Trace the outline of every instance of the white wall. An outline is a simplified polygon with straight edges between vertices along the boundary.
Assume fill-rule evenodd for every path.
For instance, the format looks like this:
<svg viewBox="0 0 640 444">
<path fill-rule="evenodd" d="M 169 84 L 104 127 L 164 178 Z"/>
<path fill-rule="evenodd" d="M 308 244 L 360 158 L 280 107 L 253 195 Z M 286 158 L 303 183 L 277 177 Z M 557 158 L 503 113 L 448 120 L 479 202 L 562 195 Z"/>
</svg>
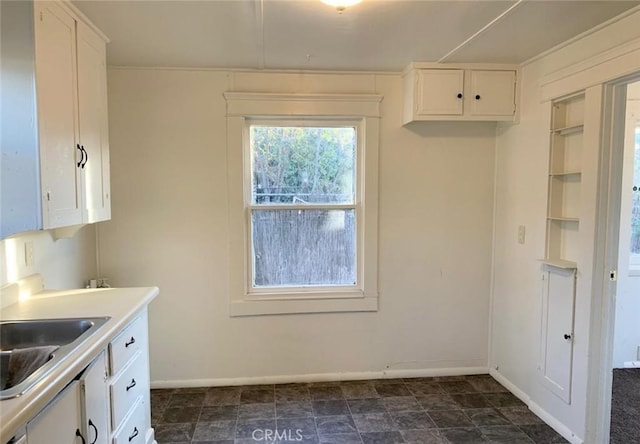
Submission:
<svg viewBox="0 0 640 444">
<path fill-rule="evenodd" d="M 590 294 L 577 294 L 573 389 L 572 405 L 567 405 L 536 382 L 536 358 L 539 346 L 540 326 L 541 264 L 536 260 L 544 256 L 550 110 L 550 104 L 540 102 L 540 81 L 543 76 L 640 36 L 640 13 L 636 13 L 523 67 L 520 124 L 499 129 L 496 147 L 496 219 L 495 223 L 492 318 L 490 366 L 534 403 L 546 411 L 556 422 L 575 434 L 577 439 L 584 438 L 586 401 L 586 365 L 588 357 Z M 526 225 L 527 239 L 524 245 L 517 244 L 518 225 Z M 590 170 L 582 175 L 591 182 L 597 171 Z M 591 258 L 580 258 L 579 261 L 590 262 Z M 581 230 L 586 226 L 581 219 Z"/>
<path fill-rule="evenodd" d="M 635 148 L 635 122 L 640 120 L 640 81 L 629 85 L 627 91 L 627 125 L 626 129 L 630 133 L 625 137 L 624 158 L 624 169 L 622 179 L 622 191 L 618 269 L 618 280 L 616 288 L 616 304 L 613 364 L 613 368 L 623 368 L 625 362 L 639 361 L 638 350 L 640 346 L 640 322 L 638 321 L 640 312 L 640 273 L 636 270 L 630 274 L 629 258 L 631 231 L 630 223 L 632 208 L 632 194 Z"/>
<path fill-rule="evenodd" d="M 45 288 L 52 289 L 80 288 L 86 285 L 88 278 L 96 276 L 96 252 L 95 225 L 89 225 L 81 229 L 73 238 L 54 240 L 50 231 L 32 232 L 19 235 L 0 241 L 0 286 L 13 282 L 35 273 L 42 274 Z M 25 260 L 25 242 L 32 242 L 33 248 L 34 261 L 31 266 L 27 266 Z"/>
<path fill-rule="evenodd" d="M 150 306 L 151 371 L 154 384 L 180 385 L 230 382 L 226 378 L 294 377 L 315 374 L 349 377 L 343 373 L 380 372 L 389 370 L 463 368 L 484 369 L 487 363 L 495 126 L 484 124 L 419 123 L 406 128 L 401 126 L 402 88 L 400 75 L 347 74 L 259 73 L 186 70 L 114 69 L 109 70 L 109 96 L 113 218 L 99 228 L 101 272 L 116 286 L 159 285 L 161 294 Z M 225 104 L 222 93 L 226 91 L 360 92 L 384 94 L 381 119 L 379 269 L 380 311 L 372 313 L 319 314 L 229 318 L 228 313 L 227 251 L 228 245 Z"/>
</svg>

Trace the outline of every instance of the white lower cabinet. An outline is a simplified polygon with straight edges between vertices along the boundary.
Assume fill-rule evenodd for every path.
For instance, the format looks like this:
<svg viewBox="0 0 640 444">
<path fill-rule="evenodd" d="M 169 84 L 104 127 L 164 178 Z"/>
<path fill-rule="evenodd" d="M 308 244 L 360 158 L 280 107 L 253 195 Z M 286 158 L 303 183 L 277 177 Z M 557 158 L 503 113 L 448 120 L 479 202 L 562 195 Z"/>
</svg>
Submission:
<svg viewBox="0 0 640 444">
<path fill-rule="evenodd" d="M 83 439 L 81 429 L 80 385 L 78 381 L 74 381 L 66 388 L 42 411 L 35 417 L 27 423 L 27 440 L 29 444 L 90 444 Z"/>
<path fill-rule="evenodd" d="M 109 444 L 109 411 L 107 387 L 107 367 L 106 352 L 102 351 L 83 373 L 80 379 L 81 387 L 82 417 L 82 434 L 86 439 L 88 444 Z"/>
<path fill-rule="evenodd" d="M 576 269 L 563 269 L 547 265 L 544 275 L 545 286 L 543 292 L 542 331 L 540 349 L 540 358 L 538 367 L 541 374 L 541 384 L 569 405 L 571 403 L 571 395 L 573 360 L 573 338 L 576 288 Z"/>
<path fill-rule="evenodd" d="M 108 380 L 111 411 L 112 443 L 117 444 L 127 443 L 136 444 L 149 444 L 154 443 L 154 434 L 150 421 L 150 388 L 148 350 L 148 324 L 146 310 L 134 320 L 115 338 L 110 342 L 109 347 L 110 376 Z"/>
<path fill-rule="evenodd" d="M 149 390 L 148 383 L 148 377 L 145 376 L 146 370 L 143 360 L 138 355 L 122 372 L 112 379 L 110 386 L 110 391 L 112 410 L 112 419 L 113 427 L 116 428 L 121 424 L 133 405 L 142 397 L 144 392 Z"/>
<path fill-rule="evenodd" d="M 113 339 L 106 350 L 102 350 L 90 364 L 44 409 L 26 424 L 27 443 L 35 444 L 156 444 L 150 418 L 150 389 L 148 347 L 148 325 L 146 309 L 140 315 L 125 327 L 122 332 Z"/>
<path fill-rule="evenodd" d="M 132 407 L 131 413 L 126 420 L 114 435 L 113 440 L 113 444 L 141 444 L 145 443 L 145 438 L 147 429 L 146 410 L 144 404 L 140 398 Z"/>
</svg>

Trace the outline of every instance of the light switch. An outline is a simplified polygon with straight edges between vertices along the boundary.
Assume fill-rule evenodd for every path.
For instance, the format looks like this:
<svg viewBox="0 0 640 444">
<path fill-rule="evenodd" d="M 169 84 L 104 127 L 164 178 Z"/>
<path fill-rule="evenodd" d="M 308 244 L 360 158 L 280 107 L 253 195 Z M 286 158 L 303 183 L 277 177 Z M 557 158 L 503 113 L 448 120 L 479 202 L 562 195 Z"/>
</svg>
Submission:
<svg viewBox="0 0 640 444">
<path fill-rule="evenodd" d="M 519 244 L 523 244 L 525 243 L 526 229 L 524 225 L 520 225 L 518 228 L 518 242 Z"/>
</svg>

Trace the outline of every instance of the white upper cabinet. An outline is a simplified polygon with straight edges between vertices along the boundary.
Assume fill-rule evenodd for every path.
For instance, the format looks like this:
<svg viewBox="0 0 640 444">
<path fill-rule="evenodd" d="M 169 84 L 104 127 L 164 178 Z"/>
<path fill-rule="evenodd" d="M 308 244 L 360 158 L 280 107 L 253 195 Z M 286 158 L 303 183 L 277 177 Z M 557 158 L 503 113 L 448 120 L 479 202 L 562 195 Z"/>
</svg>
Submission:
<svg viewBox="0 0 640 444">
<path fill-rule="evenodd" d="M 38 106 L 40 161 L 43 201 L 43 229 L 58 228 L 110 219 L 109 178 L 109 158 L 106 81 L 106 41 L 79 19 L 57 2 L 35 2 L 36 85 Z"/>
<path fill-rule="evenodd" d="M 501 65 L 419 64 L 409 65 L 403 74 L 404 88 L 404 103 L 403 124 L 415 121 L 443 120 L 456 121 L 472 120 L 481 121 L 514 121 L 516 117 L 517 91 L 516 85 L 517 71 L 515 67 Z"/>
<path fill-rule="evenodd" d="M 40 1 L 0 2 L 2 22 L 1 35 L 2 43 L 0 64 L 4 86 L 0 91 L 0 97 L 3 111 L 0 115 L 1 127 L 2 186 L 0 190 L 0 211 L 3 215 L 0 227 L 0 238 L 27 231 L 75 227 L 69 230 L 56 230 L 55 236 L 67 236 L 81 225 L 110 219 L 110 195 L 106 76 L 106 38 L 66 1 Z"/>
<path fill-rule="evenodd" d="M 35 7 L 35 31 L 36 81 L 42 198 L 43 218 L 43 228 L 54 228 L 82 223 L 83 217 L 80 171 L 78 165 L 81 158 L 81 151 L 77 146 L 77 86 L 76 53 L 76 21 L 55 2 L 36 2 Z"/>
</svg>

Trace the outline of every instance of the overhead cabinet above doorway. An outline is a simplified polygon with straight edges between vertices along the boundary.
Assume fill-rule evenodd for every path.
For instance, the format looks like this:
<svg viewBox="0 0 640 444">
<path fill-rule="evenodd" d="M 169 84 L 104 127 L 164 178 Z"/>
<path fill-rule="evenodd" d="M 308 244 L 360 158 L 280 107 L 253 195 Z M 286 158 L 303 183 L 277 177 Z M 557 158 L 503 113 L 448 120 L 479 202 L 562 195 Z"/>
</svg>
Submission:
<svg viewBox="0 0 640 444">
<path fill-rule="evenodd" d="M 404 92 L 404 103 L 403 124 L 415 121 L 515 121 L 517 111 L 517 68 L 506 65 L 473 65 L 413 63 L 403 72 Z"/>
</svg>

